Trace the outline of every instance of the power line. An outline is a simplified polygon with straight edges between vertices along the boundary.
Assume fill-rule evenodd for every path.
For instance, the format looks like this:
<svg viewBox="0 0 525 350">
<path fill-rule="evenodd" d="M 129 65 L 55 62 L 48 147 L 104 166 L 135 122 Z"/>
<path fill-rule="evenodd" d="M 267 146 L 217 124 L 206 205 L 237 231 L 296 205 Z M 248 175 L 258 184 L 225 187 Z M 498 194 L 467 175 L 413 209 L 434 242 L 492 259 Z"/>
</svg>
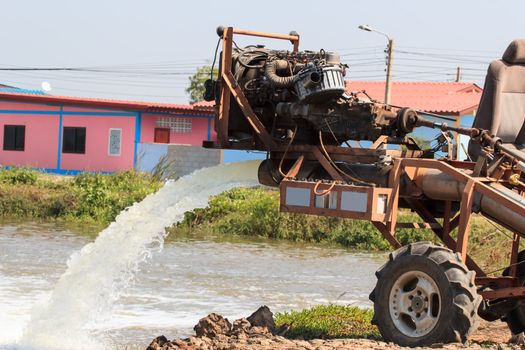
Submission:
<svg viewBox="0 0 525 350">
<path fill-rule="evenodd" d="M 465 62 L 478 63 L 486 63 L 486 61 L 481 61 L 469 59 L 460 58 L 460 57 L 453 55 L 434 54 L 430 53 L 415 52 L 411 51 L 398 50 L 394 53 L 400 54 L 404 54 L 422 56 L 434 58 L 440 58 L 438 59 L 457 61 Z"/>
<path fill-rule="evenodd" d="M 431 50 L 435 51 L 439 51 L 456 52 L 454 51 L 461 52 L 472 52 L 489 53 L 494 54 L 498 51 L 489 50 L 485 50 L 467 49 L 461 49 L 441 48 L 431 48 L 427 47 L 411 46 L 397 46 L 399 47 L 407 49 L 426 50 L 426 51 Z"/>
<path fill-rule="evenodd" d="M 131 93 L 124 93 L 112 91 L 102 90 L 78 89 L 66 87 L 58 86 L 54 87 L 61 90 L 69 91 L 86 92 L 95 93 L 99 93 L 115 95 L 126 96 L 152 97 L 165 98 L 179 98 L 186 97 L 188 96 L 174 95 L 158 95 Z M 8 80 L 4 80 L 4 82 L 11 84 L 19 85 L 23 85 L 24 83 L 18 81 Z"/>
</svg>

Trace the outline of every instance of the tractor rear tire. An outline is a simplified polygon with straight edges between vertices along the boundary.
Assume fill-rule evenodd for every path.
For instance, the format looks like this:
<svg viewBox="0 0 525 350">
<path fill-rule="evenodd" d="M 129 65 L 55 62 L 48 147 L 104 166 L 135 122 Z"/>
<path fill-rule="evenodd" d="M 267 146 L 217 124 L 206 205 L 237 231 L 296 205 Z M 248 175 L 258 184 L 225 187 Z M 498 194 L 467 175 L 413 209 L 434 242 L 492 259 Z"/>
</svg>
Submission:
<svg viewBox="0 0 525 350">
<path fill-rule="evenodd" d="M 370 295 L 370 300 L 374 302 L 374 316 L 372 323 L 377 325 L 384 341 L 410 347 L 427 346 L 437 343 L 466 342 L 467 338 L 479 325 L 477 311 L 482 298 L 477 294 L 474 280 L 476 272 L 468 270 L 459 255 L 444 247 L 434 245 L 429 242 L 418 242 L 400 248 L 389 255 L 389 260 L 376 273 L 378 280 L 375 288 Z"/>
</svg>

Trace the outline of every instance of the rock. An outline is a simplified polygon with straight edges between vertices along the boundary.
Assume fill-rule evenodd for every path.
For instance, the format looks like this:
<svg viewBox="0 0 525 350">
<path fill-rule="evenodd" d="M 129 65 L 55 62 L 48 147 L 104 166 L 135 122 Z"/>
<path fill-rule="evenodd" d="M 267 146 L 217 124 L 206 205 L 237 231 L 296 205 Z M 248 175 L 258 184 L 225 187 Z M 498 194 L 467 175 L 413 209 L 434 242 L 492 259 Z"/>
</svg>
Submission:
<svg viewBox="0 0 525 350">
<path fill-rule="evenodd" d="M 252 335 L 268 336 L 272 336 L 272 334 L 267 327 L 253 326 L 252 326 L 249 331 L 249 334 Z"/>
<path fill-rule="evenodd" d="M 155 339 L 146 350 L 384 350 L 406 350 L 407 348 L 400 347 L 392 343 L 387 343 L 376 340 L 364 339 L 315 339 L 311 340 L 293 339 L 288 339 L 278 335 L 286 332 L 289 326 L 276 330 L 272 313 L 267 307 L 263 306 L 248 318 L 244 318 L 234 321 L 232 326 L 228 320 L 217 314 L 211 314 L 200 320 L 194 329 L 198 336 L 168 341 L 163 335 Z M 435 344 L 430 347 L 419 348 L 430 350 L 437 348 L 448 350 L 462 350 L 466 349 L 489 350 L 525 350 L 521 345 L 498 343 L 485 345 L 486 340 L 479 340 L 468 344 Z M 509 330 L 501 328 L 489 329 L 484 339 L 492 339 L 498 336 L 504 338 Z"/>
<path fill-rule="evenodd" d="M 512 344 L 525 345 L 525 339 L 523 331 L 522 333 L 514 334 L 512 334 L 512 335 L 508 342 Z"/>
<path fill-rule="evenodd" d="M 163 349 L 161 348 L 169 342 L 169 341 L 165 336 L 161 335 L 153 340 L 150 344 L 146 350 L 158 350 Z"/>
<path fill-rule="evenodd" d="M 287 334 L 291 327 L 287 324 L 283 324 L 277 329 L 276 330 L 274 334 L 280 336 L 285 336 Z"/>
<path fill-rule="evenodd" d="M 242 319 L 235 320 L 233 323 L 233 327 L 231 333 L 235 335 L 238 335 L 242 333 L 248 333 L 250 328 L 251 328 L 251 323 L 245 318 L 240 318 Z"/>
<path fill-rule="evenodd" d="M 252 326 L 263 327 L 267 328 L 272 334 L 276 331 L 276 326 L 273 318 L 273 314 L 267 306 L 261 306 L 260 308 L 247 318 Z"/>
<path fill-rule="evenodd" d="M 197 337 L 203 337 L 214 338 L 218 335 L 222 334 L 227 335 L 229 334 L 232 326 L 230 322 L 225 318 L 220 315 L 213 313 L 199 320 L 198 324 L 194 328 Z"/>
</svg>

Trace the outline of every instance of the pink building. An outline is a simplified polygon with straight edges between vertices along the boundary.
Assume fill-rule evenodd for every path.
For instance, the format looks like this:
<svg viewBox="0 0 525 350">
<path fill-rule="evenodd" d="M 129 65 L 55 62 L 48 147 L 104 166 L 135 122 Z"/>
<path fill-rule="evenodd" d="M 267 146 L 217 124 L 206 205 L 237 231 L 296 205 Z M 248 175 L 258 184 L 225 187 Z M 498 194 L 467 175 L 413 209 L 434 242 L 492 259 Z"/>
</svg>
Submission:
<svg viewBox="0 0 525 350">
<path fill-rule="evenodd" d="M 0 87 L 0 138 L 3 146 L 0 150 L 0 166 L 26 166 L 59 173 L 75 173 L 81 171 L 95 171 L 110 172 L 137 168 L 141 168 L 141 164 L 152 164 L 164 154 L 168 154 L 169 146 L 173 144 L 200 147 L 203 140 L 214 140 L 216 136 L 213 128 L 214 114 L 210 107 L 112 100 L 55 96 L 27 92 L 17 89 L 8 89 Z M 216 156 L 217 162 L 221 161 L 220 156 Z"/>
</svg>

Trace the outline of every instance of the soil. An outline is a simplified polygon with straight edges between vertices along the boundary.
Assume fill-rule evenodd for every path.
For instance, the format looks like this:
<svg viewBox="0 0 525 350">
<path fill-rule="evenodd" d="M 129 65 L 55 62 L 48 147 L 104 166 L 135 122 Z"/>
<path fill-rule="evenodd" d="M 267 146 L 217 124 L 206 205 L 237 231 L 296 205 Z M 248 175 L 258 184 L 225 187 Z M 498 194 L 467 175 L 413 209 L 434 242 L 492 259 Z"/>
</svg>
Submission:
<svg viewBox="0 0 525 350">
<path fill-rule="evenodd" d="M 146 350 L 318 350 L 397 349 L 408 349 L 391 343 L 367 339 L 333 339 L 295 340 L 284 337 L 286 329 L 276 329 L 270 310 L 266 307 L 262 307 L 249 317 L 234 321 L 232 326 L 228 320 L 217 314 L 211 314 L 204 318 L 195 326 L 196 336 L 183 339 L 177 339 L 170 341 L 162 335 L 154 340 Z M 470 338 L 468 344 L 435 344 L 430 347 L 421 349 L 493 349 L 502 350 L 506 349 L 519 350 L 525 349 L 522 338 L 519 344 L 509 343 L 511 335 L 505 323 L 499 322 L 482 322 L 481 326 Z"/>
</svg>

